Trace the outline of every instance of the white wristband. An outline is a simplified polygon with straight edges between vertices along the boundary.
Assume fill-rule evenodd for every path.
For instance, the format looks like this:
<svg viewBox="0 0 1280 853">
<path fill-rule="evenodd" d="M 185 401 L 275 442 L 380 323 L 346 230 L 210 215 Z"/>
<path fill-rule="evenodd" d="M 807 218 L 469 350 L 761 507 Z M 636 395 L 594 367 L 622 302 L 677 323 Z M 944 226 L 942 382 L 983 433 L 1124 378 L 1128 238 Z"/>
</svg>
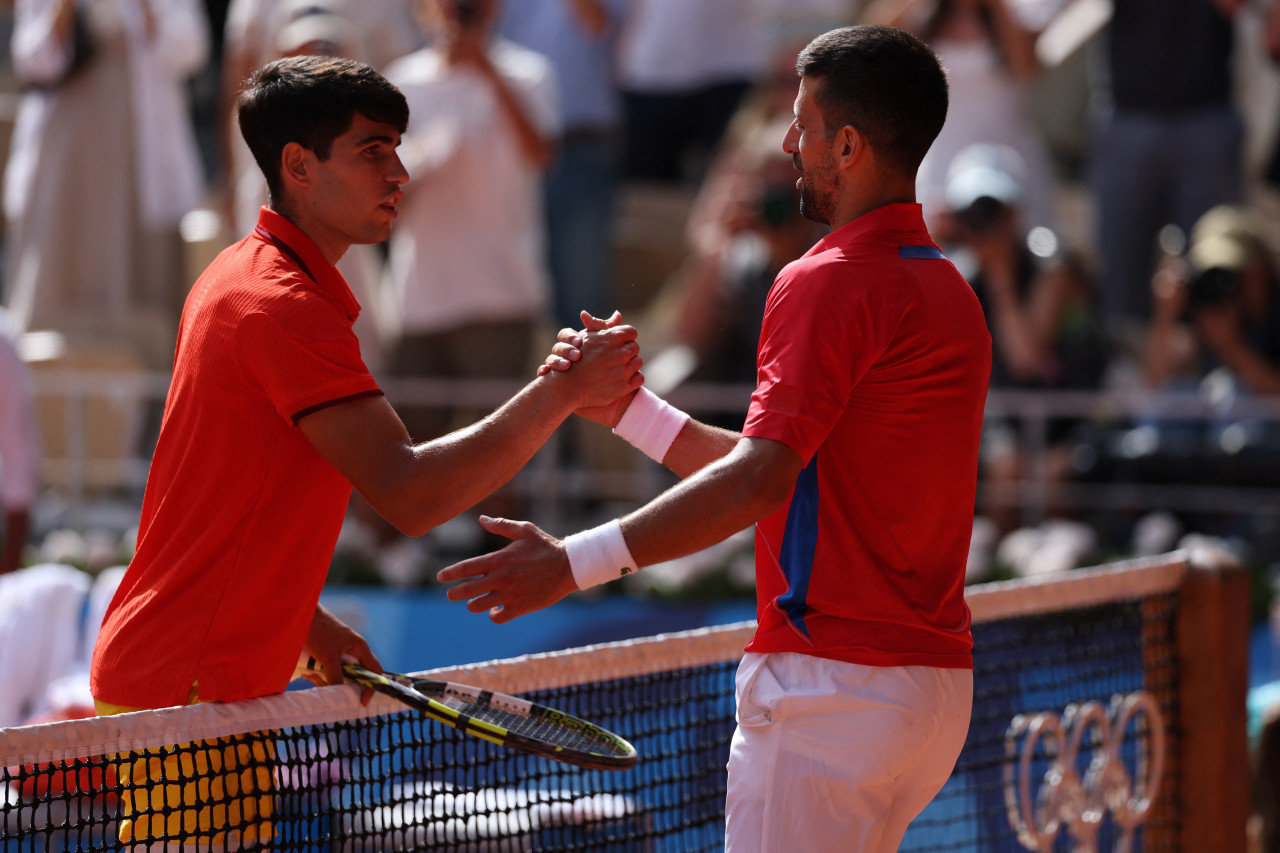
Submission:
<svg viewBox="0 0 1280 853">
<path fill-rule="evenodd" d="M 656 461 L 661 463 L 670 447 L 690 416 L 666 402 L 642 386 L 625 410 L 613 432 Z"/>
<path fill-rule="evenodd" d="M 571 535 L 564 540 L 565 548 L 575 582 L 581 590 L 610 581 L 635 571 L 637 567 L 623 536 L 619 520 L 615 519 L 597 527 Z"/>
</svg>

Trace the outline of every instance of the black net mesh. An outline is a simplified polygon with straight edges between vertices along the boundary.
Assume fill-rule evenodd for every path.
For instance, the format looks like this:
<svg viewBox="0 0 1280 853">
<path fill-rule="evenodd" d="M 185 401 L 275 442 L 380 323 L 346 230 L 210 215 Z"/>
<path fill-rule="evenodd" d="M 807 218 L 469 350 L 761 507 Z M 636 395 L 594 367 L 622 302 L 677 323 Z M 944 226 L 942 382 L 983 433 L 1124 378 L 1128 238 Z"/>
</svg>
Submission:
<svg viewBox="0 0 1280 853">
<path fill-rule="evenodd" d="M 337 722 L 276 728 L 218 741 L 12 766 L 0 771 L 0 852 L 141 849 L 147 840 L 184 841 L 194 850 L 249 849 L 258 837 L 281 851 L 714 851 L 723 849 L 725 769 L 734 722 L 734 660 L 526 693 L 525 697 L 596 722 L 632 741 L 641 759 L 627 771 L 584 770 L 472 739 L 410 711 Z M 1023 851 L 1011 821 L 1009 789 L 1028 774 L 1031 796 L 1039 798 L 1055 756 L 1069 760 L 1081 782 L 1080 797 L 1110 794 L 1117 803 L 1125 777 L 1134 795 L 1150 766 L 1151 714 L 1138 714 L 1126 725 L 1088 725 L 1073 756 L 1047 736 L 1032 747 L 1026 775 L 1017 766 L 1027 738 L 1009 735 L 1013 721 L 1047 713 L 1070 734 L 1071 708 L 1093 700 L 1109 708 L 1118 697 L 1151 695 L 1168 739 L 1161 781 L 1166 792 L 1176 787 L 1179 724 L 1174 643 L 1176 597 L 1167 593 L 1149 598 L 975 624 L 975 693 L 970 736 L 951 780 L 905 835 L 902 851 Z M 1132 838 L 1133 850 L 1173 850 L 1180 844 L 1174 810 L 1155 808 Z M 1100 850 L 1113 849 L 1125 833 L 1119 808 L 1105 807 L 1095 838 Z M 1074 850 L 1078 824 L 1061 827 L 1046 849 Z M 59 725 L 109 726 L 101 719 Z M 1106 755 L 1113 766 L 1089 776 Z M 0 763 L 5 761 L 5 731 L 0 729 Z"/>
</svg>

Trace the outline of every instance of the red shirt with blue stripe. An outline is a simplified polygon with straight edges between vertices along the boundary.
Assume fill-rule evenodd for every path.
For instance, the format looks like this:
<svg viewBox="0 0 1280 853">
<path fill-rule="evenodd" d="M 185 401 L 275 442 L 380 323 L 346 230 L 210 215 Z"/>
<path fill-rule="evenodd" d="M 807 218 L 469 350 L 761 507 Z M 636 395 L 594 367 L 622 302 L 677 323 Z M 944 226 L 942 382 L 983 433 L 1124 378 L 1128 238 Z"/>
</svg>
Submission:
<svg viewBox="0 0 1280 853">
<path fill-rule="evenodd" d="M 918 204 L 892 204 L 873 210 L 833 232 L 780 272 L 767 299 L 759 349 L 757 381 L 743 435 L 780 441 L 796 451 L 806 463 L 786 504 L 756 525 L 758 628 L 748 652 L 795 652 L 872 666 L 973 667 L 970 616 L 964 597 L 964 574 L 972 527 L 980 434 L 991 361 L 991 341 L 979 302 L 968 284 L 928 236 Z"/>
</svg>

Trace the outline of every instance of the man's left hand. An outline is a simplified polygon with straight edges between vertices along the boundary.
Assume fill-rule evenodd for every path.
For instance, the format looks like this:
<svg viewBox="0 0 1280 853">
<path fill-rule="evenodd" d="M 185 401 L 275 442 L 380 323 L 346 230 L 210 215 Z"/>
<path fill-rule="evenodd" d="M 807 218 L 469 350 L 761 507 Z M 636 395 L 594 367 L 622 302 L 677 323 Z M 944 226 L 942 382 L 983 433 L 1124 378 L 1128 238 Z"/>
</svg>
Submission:
<svg viewBox="0 0 1280 853">
<path fill-rule="evenodd" d="M 577 589 L 563 543 L 528 522 L 481 516 L 479 522 L 485 530 L 514 540 L 499 551 L 472 558 L 441 570 L 436 577 L 442 583 L 460 582 L 448 589 L 447 596 L 452 601 L 467 600 L 467 608 L 472 612 L 487 612 L 493 622 L 501 624 L 520 616 L 552 605 Z"/>
<path fill-rule="evenodd" d="M 382 666 L 364 638 L 321 605 L 317 605 L 304 647 L 306 653 L 318 663 L 322 671 L 307 673 L 303 676 L 318 686 L 343 684 L 342 664 L 344 657 L 351 657 L 370 671 L 381 672 Z M 374 692 L 367 688 L 362 692 L 361 703 L 367 705 Z"/>
</svg>

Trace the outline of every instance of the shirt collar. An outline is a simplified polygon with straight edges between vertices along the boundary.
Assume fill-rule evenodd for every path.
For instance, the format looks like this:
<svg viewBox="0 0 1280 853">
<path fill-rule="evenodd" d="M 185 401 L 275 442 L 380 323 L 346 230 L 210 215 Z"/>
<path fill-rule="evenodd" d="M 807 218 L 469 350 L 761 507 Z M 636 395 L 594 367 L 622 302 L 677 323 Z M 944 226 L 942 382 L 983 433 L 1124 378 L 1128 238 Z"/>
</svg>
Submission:
<svg viewBox="0 0 1280 853">
<path fill-rule="evenodd" d="M 887 204 L 867 212 L 824 237 L 807 252 L 806 256 L 815 255 L 833 248 L 853 242 L 873 231 L 916 232 L 925 240 L 929 239 L 923 217 L 922 207 L 919 203 L 903 202 Z"/>
<path fill-rule="evenodd" d="M 300 229 L 280 213 L 264 206 L 260 210 L 258 225 L 253 236 L 258 239 L 273 243 L 300 268 L 321 294 L 336 302 L 350 320 L 354 321 L 360 312 L 361 306 L 342 275 L 334 266 L 329 263 L 315 243 Z"/>
</svg>

